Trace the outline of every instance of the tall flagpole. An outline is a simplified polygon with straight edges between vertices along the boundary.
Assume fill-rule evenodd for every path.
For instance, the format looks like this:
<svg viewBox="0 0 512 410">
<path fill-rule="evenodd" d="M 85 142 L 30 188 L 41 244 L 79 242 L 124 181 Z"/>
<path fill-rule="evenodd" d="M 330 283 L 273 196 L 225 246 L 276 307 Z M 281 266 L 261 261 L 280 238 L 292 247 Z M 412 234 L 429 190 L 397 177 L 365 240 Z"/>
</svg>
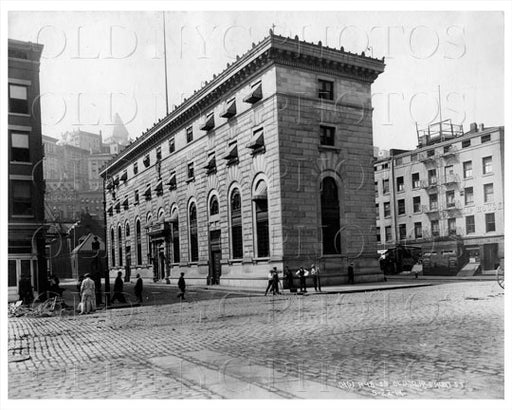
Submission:
<svg viewBox="0 0 512 410">
<path fill-rule="evenodd" d="M 168 93 L 168 89 L 167 68 L 166 47 L 166 42 L 165 21 L 165 11 L 162 12 L 163 20 L 163 30 L 164 50 L 164 63 L 165 71 L 164 75 L 165 79 L 165 88 L 166 108 L 166 115 L 170 114 L 169 113 Z"/>
<path fill-rule="evenodd" d="M 441 96 L 440 85 L 438 85 L 438 93 L 439 111 L 439 115 L 440 123 L 442 123 L 442 111 L 441 100 Z"/>
</svg>

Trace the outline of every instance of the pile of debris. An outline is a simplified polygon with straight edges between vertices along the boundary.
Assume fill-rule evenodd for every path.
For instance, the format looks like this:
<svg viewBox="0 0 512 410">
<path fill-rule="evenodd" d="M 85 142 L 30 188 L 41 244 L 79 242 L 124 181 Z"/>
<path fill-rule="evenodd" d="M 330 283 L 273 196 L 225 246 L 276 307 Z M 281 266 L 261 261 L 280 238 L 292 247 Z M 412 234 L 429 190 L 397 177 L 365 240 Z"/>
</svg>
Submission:
<svg viewBox="0 0 512 410">
<path fill-rule="evenodd" d="M 9 304 L 8 313 L 8 317 L 18 317 L 22 316 L 41 317 L 61 316 L 68 309 L 73 310 L 66 305 L 61 297 L 52 297 L 43 302 L 36 302 L 36 301 L 29 305 L 27 304 L 23 304 L 23 301 L 19 301 Z"/>
</svg>

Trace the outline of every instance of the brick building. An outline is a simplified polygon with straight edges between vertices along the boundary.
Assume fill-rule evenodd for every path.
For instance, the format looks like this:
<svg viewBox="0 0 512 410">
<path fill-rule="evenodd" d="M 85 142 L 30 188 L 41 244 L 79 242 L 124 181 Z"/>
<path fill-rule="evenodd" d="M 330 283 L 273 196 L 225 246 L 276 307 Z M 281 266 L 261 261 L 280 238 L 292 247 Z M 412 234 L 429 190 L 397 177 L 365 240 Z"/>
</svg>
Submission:
<svg viewBox="0 0 512 410">
<path fill-rule="evenodd" d="M 324 282 L 339 283 L 346 281 L 347 260 L 354 261 L 357 280 L 367 281 L 381 278 L 376 257 L 373 180 L 371 84 L 384 69 L 384 61 L 356 54 L 278 36 L 272 33 L 204 86 L 115 157 L 101 173 L 106 180 L 107 220 L 107 250 L 110 270 L 118 270 L 130 265 L 131 272 L 159 280 L 169 275 L 174 279 L 183 271 L 190 282 L 243 285 L 260 283 L 274 265 L 281 271 L 286 265 L 292 269 L 317 263 L 323 271 Z"/>
<path fill-rule="evenodd" d="M 411 151 L 391 150 L 390 156 L 375 162 L 375 201 L 377 221 L 377 240 L 379 249 L 385 249 L 400 244 L 417 245 L 427 252 L 436 251 L 443 252 L 443 246 L 449 247 L 451 242 L 457 241 L 462 243 L 467 256 L 480 262 L 483 271 L 494 269 L 494 264 L 504 257 L 504 128 L 472 124 L 468 133 L 448 120 L 433 125 L 423 132 L 419 132 L 418 148 Z"/>
<path fill-rule="evenodd" d="M 39 66 L 43 45 L 8 39 L 8 159 L 9 194 L 8 207 L 8 278 L 9 300 L 17 300 L 18 288 L 21 279 L 29 282 L 36 291 L 41 292 L 46 290 L 45 232 L 44 217 L 44 187 L 42 163 L 43 153 L 41 130 L 41 117 L 39 99 Z"/>
</svg>

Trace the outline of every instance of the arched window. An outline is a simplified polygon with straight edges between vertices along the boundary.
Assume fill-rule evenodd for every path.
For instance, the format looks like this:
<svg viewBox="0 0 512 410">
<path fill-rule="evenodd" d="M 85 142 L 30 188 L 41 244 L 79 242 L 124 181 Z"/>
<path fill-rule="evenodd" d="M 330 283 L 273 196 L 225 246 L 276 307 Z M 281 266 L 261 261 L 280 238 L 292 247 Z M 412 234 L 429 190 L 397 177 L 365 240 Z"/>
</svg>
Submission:
<svg viewBox="0 0 512 410">
<path fill-rule="evenodd" d="M 126 222 L 125 229 L 125 237 L 130 237 L 130 227 L 129 222 Z"/>
<path fill-rule="evenodd" d="M 146 234 L 147 249 L 148 255 L 148 259 L 147 264 L 151 263 L 152 255 L 151 243 L 149 234 Z M 146 226 L 149 227 L 151 225 L 152 221 L 152 215 L 149 213 L 147 216 L 146 222 Z"/>
<path fill-rule="evenodd" d="M 172 225 L 172 231 L 173 253 L 173 263 L 180 263 L 180 251 L 179 224 L 178 209 L 176 206 L 172 211 L 170 221 Z"/>
<path fill-rule="evenodd" d="M 231 222 L 231 230 L 232 252 L 232 259 L 241 259 L 243 256 L 243 248 L 242 229 L 241 206 L 241 199 L 240 195 L 239 190 L 235 188 L 232 192 L 230 200 Z"/>
<path fill-rule="evenodd" d="M 255 187 L 252 198 L 253 204 L 254 219 L 256 224 L 256 252 L 258 257 L 269 257 L 269 225 L 267 191 L 267 186 L 264 180 L 260 180 Z"/>
<path fill-rule="evenodd" d="M 136 243 L 137 261 L 137 265 L 142 265 L 142 255 L 141 236 L 141 226 L 140 221 L 138 218 L 136 221 Z"/>
<path fill-rule="evenodd" d="M 218 201 L 216 196 L 214 194 L 210 200 L 210 206 L 209 204 L 210 213 L 210 217 L 213 216 L 218 215 L 219 213 L 219 206 Z"/>
<path fill-rule="evenodd" d="M 190 255 L 191 261 L 198 261 L 198 244 L 197 221 L 197 211 L 195 203 L 191 203 L 189 210 L 190 235 Z"/>
<path fill-rule="evenodd" d="M 119 251 L 118 259 L 119 263 L 118 264 L 119 266 L 123 266 L 122 249 L 123 245 L 122 238 L 122 229 L 120 225 L 118 227 L 118 253 Z"/>
<path fill-rule="evenodd" d="M 113 267 L 116 265 L 115 262 L 116 261 L 115 256 L 115 232 L 113 227 L 111 227 L 111 267 Z"/>
<path fill-rule="evenodd" d="M 323 179 L 321 186 L 321 218 L 322 228 L 323 254 L 327 255 L 332 254 L 340 254 L 341 250 L 339 230 L 340 230 L 340 209 L 337 186 L 335 180 L 331 177 L 327 177 Z"/>
</svg>

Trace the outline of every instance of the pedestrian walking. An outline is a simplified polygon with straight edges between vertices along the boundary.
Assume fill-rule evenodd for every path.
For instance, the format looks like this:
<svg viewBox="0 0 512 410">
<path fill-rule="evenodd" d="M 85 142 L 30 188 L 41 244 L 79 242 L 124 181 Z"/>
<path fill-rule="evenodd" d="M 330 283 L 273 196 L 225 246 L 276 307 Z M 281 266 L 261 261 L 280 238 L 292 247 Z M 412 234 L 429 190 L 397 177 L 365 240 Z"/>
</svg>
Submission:
<svg viewBox="0 0 512 410">
<path fill-rule="evenodd" d="M 113 292 L 114 292 L 112 297 L 110 301 L 111 304 L 114 304 L 114 301 L 117 300 L 122 303 L 126 303 L 126 300 L 123 293 L 123 285 L 122 272 L 118 270 L 118 275 L 116 279 L 115 280 Z"/>
<path fill-rule="evenodd" d="M 348 267 L 348 283 L 350 284 L 354 284 L 354 265 L 355 264 L 351 263 L 350 264 Z"/>
<path fill-rule="evenodd" d="M 182 300 L 185 300 L 185 293 L 186 285 L 184 277 L 185 273 L 183 272 L 181 272 L 180 277 L 178 281 L 178 287 L 180 291 L 177 296 L 178 297 Z"/>
<path fill-rule="evenodd" d="M 143 300 L 142 297 L 143 285 L 143 281 L 139 274 L 137 272 L 136 279 L 137 277 L 136 283 L 134 289 L 135 295 L 137 299 L 138 303 L 142 304 Z"/>
<path fill-rule="evenodd" d="M 304 293 L 307 293 L 306 282 L 307 271 L 301 266 L 297 272 L 296 273 L 299 277 L 300 291 Z"/>
<path fill-rule="evenodd" d="M 312 277 L 314 287 L 315 291 L 317 291 L 321 292 L 320 273 L 320 269 L 314 264 L 312 264 L 311 267 L 310 274 Z"/>
<path fill-rule="evenodd" d="M 87 314 L 96 311 L 95 294 L 95 286 L 94 282 L 91 278 L 91 274 L 88 273 L 84 275 L 84 279 L 81 284 L 80 290 L 81 296 L 81 310 L 80 314 Z"/>
<path fill-rule="evenodd" d="M 277 269 L 278 268 L 274 267 L 272 273 L 272 291 L 273 295 L 278 294 L 280 295 L 281 293 L 279 291 L 279 286 L 280 282 Z"/>
<path fill-rule="evenodd" d="M 265 292 L 265 296 L 267 295 L 269 290 L 272 289 L 273 285 L 273 270 L 270 270 L 268 276 L 267 274 L 268 282 L 267 287 Z"/>
</svg>

